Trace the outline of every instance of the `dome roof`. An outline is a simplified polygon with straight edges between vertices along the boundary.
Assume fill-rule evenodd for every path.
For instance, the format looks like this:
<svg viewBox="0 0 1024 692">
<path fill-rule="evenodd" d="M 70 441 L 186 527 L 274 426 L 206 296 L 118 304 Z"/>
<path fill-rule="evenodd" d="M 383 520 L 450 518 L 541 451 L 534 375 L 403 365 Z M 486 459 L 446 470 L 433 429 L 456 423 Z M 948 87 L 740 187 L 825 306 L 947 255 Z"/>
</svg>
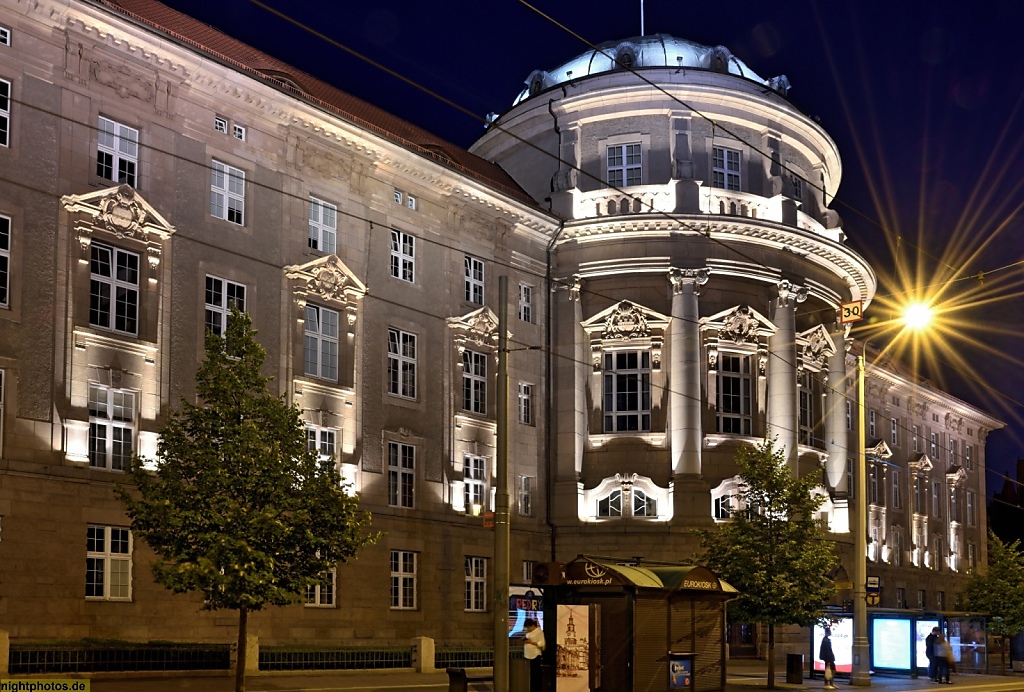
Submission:
<svg viewBox="0 0 1024 692">
<path fill-rule="evenodd" d="M 536 70 L 525 81 L 526 87 L 514 101 L 515 105 L 541 92 L 565 82 L 616 70 L 657 67 L 666 68 L 699 69 L 733 75 L 757 82 L 785 95 L 789 87 L 789 81 L 784 75 L 766 80 L 755 73 L 723 46 L 710 47 L 664 34 L 652 35 L 602 43 L 594 50 L 588 51 L 550 71 Z"/>
</svg>

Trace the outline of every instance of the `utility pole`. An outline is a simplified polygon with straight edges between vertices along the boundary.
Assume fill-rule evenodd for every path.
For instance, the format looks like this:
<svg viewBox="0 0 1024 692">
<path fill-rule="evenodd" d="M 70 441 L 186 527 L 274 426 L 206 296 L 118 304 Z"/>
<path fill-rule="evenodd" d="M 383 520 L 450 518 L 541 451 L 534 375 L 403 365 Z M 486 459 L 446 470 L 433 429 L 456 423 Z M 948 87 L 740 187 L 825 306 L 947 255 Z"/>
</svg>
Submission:
<svg viewBox="0 0 1024 692">
<path fill-rule="evenodd" d="M 498 347 L 496 451 L 496 482 L 494 528 L 494 561 L 495 565 L 494 584 L 494 659 L 493 674 L 494 692 L 509 692 L 509 646 L 508 631 L 509 609 L 509 544 L 510 540 L 508 462 L 509 393 L 507 328 L 508 316 L 508 297 L 507 276 L 499 276 Z"/>
<path fill-rule="evenodd" d="M 854 600 L 853 657 L 850 684 L 854 686 L 871 686 L 869 667 L 870 654 L 867 627 L 866 582 L 867 509 L 866 486 L 865 393 L 865 359 L 863 351 L 856 360 L 858 421 L 856 455 L 854 462 L 854 504 L 856 508 L 853 530 L 853 596 Z M 862 348 L 867 351 L 866 341 Z"/>
</svg>

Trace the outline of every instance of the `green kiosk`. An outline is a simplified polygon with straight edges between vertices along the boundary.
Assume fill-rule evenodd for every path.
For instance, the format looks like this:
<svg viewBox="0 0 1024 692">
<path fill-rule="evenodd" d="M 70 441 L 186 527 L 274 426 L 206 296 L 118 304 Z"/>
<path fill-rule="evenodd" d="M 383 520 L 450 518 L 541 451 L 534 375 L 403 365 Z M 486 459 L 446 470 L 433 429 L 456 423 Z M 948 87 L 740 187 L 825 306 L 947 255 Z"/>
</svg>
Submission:
<svg viewBox="0 0 1024 692">
<path fill-rule="evenodd" d="M 725 603 L 738 595 L 737 590 L 717 577 L 711 570 L 701 566 L 638 562 L 635 558 L 613 558 L 581 555 L 563 566 L 556 563 L 544 565 L 545 629 L 548 645 L 549 686 L 555 692 L 667 692 L 675 690 L 717 691 L 725 688 Z"/>
</svg>

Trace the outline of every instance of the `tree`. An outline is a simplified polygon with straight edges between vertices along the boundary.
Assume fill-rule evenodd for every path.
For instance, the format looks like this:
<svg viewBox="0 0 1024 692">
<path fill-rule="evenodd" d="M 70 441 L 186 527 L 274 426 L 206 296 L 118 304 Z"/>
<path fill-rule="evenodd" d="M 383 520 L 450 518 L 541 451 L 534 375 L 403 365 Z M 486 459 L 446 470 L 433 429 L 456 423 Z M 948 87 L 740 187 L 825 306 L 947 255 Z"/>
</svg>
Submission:
<svg viewBox="0 0 1024 692">
<path fill-rule="evenodd" d="M 322 462 L 316 451 L 307 449 L 306 433 L 297 408 L 268 392 L 269 379 L 260 373 L 266 354 L 257 341 L 248 316 L 235 310 L 229 318 L 225 338 L 208 333 L 205 346 L 206 358 L 196 374 L 198 405 L 183 401 L 180 410 L 172 412 L 161 432 L 155 470 L 148 470 L 141 459 L 134 460 L 129 475 L 135 486 L 118 488 L 135 534 L 145 540 L 160 558 L 152 567 L 156 581 L 176 593 L 200 592 L 207 610 L 231 609 L 239 611 L 236 692 L 244 692 L 247 613 L 301 600 L 309 587 L 327 579 L 335 565 L 354 557 L 358 549 L 377 538 L 364 532 L 371 518 L 344 489 L 333 462 Z"/>
<path fill-rule="evenodd" d="M 966 610 L 989 614 L 988 632 L 1002 636 L 1003 644 L 1001 650 L 1002 666 L 1005 673 L 1005 655 L 1007 639 L 1024 630 L 1024 558 L 1020 551 L 1020 541 L 1016 540 L 1009 544 L 1005 543 L 990 529 L 987 568 L 973 571 L 959 597 L 961 606 Z"/>
<path fill-rule="evenodd" d="M 743 447 L 736 456 L 741 481 L 738 493 L 731 500 L 730 520 L 712 530 L 698 530 L 703 552 L 698 560 L 740 591 L 739 599 L 729 604 L 730 620 L 766 624 L 769 632 L 768 687 L 774 689 L 775 670 L 774 653 L 776 625 L 808 626 L 824 620 L 824 605 L 835 593 L 834 584 L 825 576 L 837 563 L 834 544 L 821 535 L 817 514 L 824 500 L 824 495 L 811 492 L 818 482 L 811 476 L 800 478 L 793 476 L 780 451 L 767 438 L 759 447 Z"/>
</svg>

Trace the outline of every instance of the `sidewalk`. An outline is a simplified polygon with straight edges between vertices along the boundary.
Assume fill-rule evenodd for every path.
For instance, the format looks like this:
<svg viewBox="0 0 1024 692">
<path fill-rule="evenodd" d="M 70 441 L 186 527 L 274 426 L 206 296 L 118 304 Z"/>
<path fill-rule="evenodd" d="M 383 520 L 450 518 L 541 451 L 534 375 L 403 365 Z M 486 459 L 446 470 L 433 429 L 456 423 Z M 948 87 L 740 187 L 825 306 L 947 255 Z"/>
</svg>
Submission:
<svg viewBox="0 0 1024 692">
<path fill-rule="evenodd" d="M 382 670 L 378 671 L 344 671 L 258 674 L 247 678 L 247 692 L 358 692 L 445 691 L 448 687 L 448 678 L 444 672 L 422 674 Z M 93 692 L 232 692 L 234 679 L 227 676 L 147 677 L 143 675 L 136 677 L 94 677 L 91 686 Z M 1024 692 L 1024 676 L 999 676 L 963 675 L 953 676 L 953 686 L 936 685 L 924 677 L 915 679 L 904 676 L 888 676 L 874 675 L 871 681 L 871 689 L 887 692 L 910 692 L 920 690 L 976 690 L 980 692 Z M 767 689 L 767 663 L 763 661 L 731 660 L 729 664 L 725 692 L 750 692 Z M 803 678 L 803 684 L 786 684 L 784 666 L 776 666 L 776 688 L 782 690 L 816 692 L 823 689 L 823 680 Z M 851 688 L 846 680 L 840 677 L 836 683 L 839 690 Z M 623 692 L 618 690 L 602 690 L 602 692 Z M 477 689 L 491 689 L 488 685 Z"/>
</svg>

